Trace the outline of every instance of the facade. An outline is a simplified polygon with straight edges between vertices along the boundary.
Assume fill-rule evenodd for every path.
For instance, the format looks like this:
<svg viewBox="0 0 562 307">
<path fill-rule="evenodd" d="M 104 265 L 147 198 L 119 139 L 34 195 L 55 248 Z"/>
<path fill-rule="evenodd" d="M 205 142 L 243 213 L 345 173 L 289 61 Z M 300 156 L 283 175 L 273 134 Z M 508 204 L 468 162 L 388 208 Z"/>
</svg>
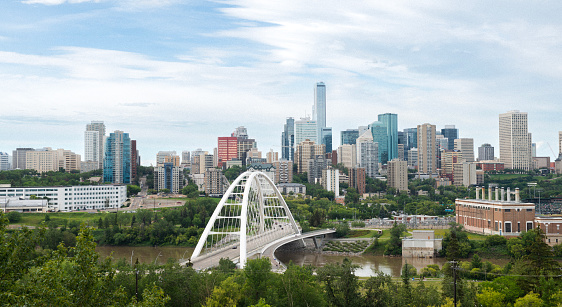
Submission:
<svg viewBox="0 0 562 307">
<path fill-rule="evenodd" d="M 217 158 L 217 167 L 222 168 L 224 163 L 233 159 L 238 158 L 238 138 L 234 137 L 218 137 Z"/>
<path fill-rule="evenodd" d="M 96 185 L 92 186 L 74 186 L 52 187 L 4 187 L 0 188 L 0 199 L 14 197 L 28 199 L 33 195 L 38 198 L 42 198 L 46 197 L 48 200 L 47 211 L 57 212 L 62 211 L 68 212 L 69 211 L 85 210 L 112 209 L 119 208 L 127 200 L 127 190 L 125 185 Z"/>
<path fill-rule="evenodd" d="M 361 195 L 365 194 L 366 186 L 366 172 L 365 168 L 359 167 L 349 168 L 349 186 L 355 188 L 359 194 L 360 195 Z"/>
<path fill-rule="evenodd" d="M 297 165 L 297 173 L 301 174 L 308 171 L 308 160 L 313 158 L 318 155 L 324 155 L 324 146 L 322 145 L 316 144 L 312 141 L 303 141 L 297 145 L 295 155 L 295 162 Z"/>
<path fill-rule="evenodd" d="M 357 160 L 356 145 L 352 145 L 346 144 L 347 145 L 342 145 L 338 147 L 337 152 L 337 163 L 342 165 L 347 168 L 351 168 L 356 166 L 357 162 Z"/>
<path fill-rule="evenodd" d="M 183 177 L 183 171 L 182 167 L 171 162 L 164 162 L 166 163 L 159 164 L 156 169 L 155 178 L 158 180 L 155 180 L 156 185 L 155 188 L 158 191 L 165 189 L 169 190 L 172 193 L 177 194 L 183 187 L 184 178 Z"/>
<path fill-rule="evenodd" d="M 302 184 L 294 183 L 281 183 L 277 185 L 277 187 L 281 193 L 286 195 L 291 193 L 296 194 L 300 194 L 305 195 L 306 193 L 306 186 Z"/>
<path fill-rule="evenodd" d="M 91 123 L 86 125 L 86 130 L 84 136 L 85 140 L 84 145 L 85 145 L 84 158 L 85 161 L 93 161 L 98 163 L 97 169 L 102 169 L 103 167 L 104 156 L 105 152 L 104 148 L 105 144 L 104 141 L 105 137 L 106 129 L 105 125 L 103 121 L 92 121 Z"/>
<path fill-rule="evenodd" d="M 454 168 L 454 164 L 462 162 L 463 158 L 463 154 L 461 151 L 455 150 L 451 150 L 453 151 L 446 151 L 442 153 L 442 158 L 441 169 L 443 174 L 448 175 L 452 175 L 453 173 Z"/>
<path fill-rule="evenodd" d="M 356 139 L 356 161 L 355 165 L 365 169 L 366 175 L 371 178 L 375 178 L 378 173 L 378 143 L 374 143 L 370 131 L 365 131 L 365 133 L 360 137 Z"/>
<path fill-rule="evenodd" d="M 490 187 L 486 192 L 486 188 L 476 187 L 476 199 L 458 199 L 455 201 L 456 207 L 456 222 L 464 226 L 466 230 L 478 233 L 492 235 L 517 236 L 522 232 L 532 230 L 535 226 L 535 205 L 532 203 L 520 203 L 519 192 L 517 188 L 515 192 L 515 197 L 513 200 L 509 187 L 506 194 L 503 189 Z"/>
<path fill-rule="evenodd" d="M 428 258 L 432 258 L 436 256 L 436 252 L 442 250 L 442 238 L 435 238 L 434 230 L 413 230 L 413 235 L 410 237 L 405 237 L 402 241 L 402 257 Z"/>
<path fill-rule="evenodd" d="M 559 154 L 562 154 L 562 131 L 559 131 Z"/>
<path fill-rule="evenodd" d="M 16 170 L 17 169 L 27 169 L 26 164 L 27 152 L 29 151 L 33 151 L 36 149 L 30 148 L 17 148 L 17 149 L 13 151 L 12 158 L 12 169 Z"/>
<path fill-rule="evenodd" d="M 378 114 L 378 121 L 383 123 L 386 128 L 387 152 L 388 152 L 387 157 L 387 162 L 398 157 L 398 135 L 397 114 L 389 113 L 383 114 Z M 387 163 L 386 162 L 381 163 Z"/>
<path fill-rule="evenodd" d="M 453 164 L 453 182 L 455 186 L 463 186 L 467 187 L 471 185 L 476 185 L 477 181 L 476 164 L 474 163 L 466 162 L 461 162 Z"/>
<path fill-rule="evenodd" d="M 0 171 L 4 171 L 9 170 L 11 169 L 10 164 L 9 157 L 8 153 L 2 152 L 0 152 Z"/>
<path fill-rule="evenodd" d="M 129 134 L 122 131 L 117 130 L 110 134 L 106 141 L 105 146 L 104 167 L 103 172 L 104 178 L 104 182 L 107 182 L 119 184 L 131 184 L 131 141 L 129 137 Z"/>
<path fill-rule="evenodd" d="M 373 138 L 373 142 L 378 143 L 378 163 L 385 164 L 388 160 L 388 147 L 389 141 L 388 143 L 387 129 L 383 122 L 375 121 L 369 125 L 369 129 L 371 133 Z"/>
<path fill-rule="evenodd" d="M 139 152 L 137 148 L 137 141 L 135 140 L 131 140 L 131 181 L 134 181 L 138 179 L 137 177 L 138 173 L 138 167 L 140 164 L 140 157 Z"/>
<path fill-rule="evenodd" d="M 257 171 L 262 172 L 273 181 L 274 181 L 276 170 L 274 165 L 269 163 L 252 163 L 247 166 L 247 170 L 250 171 Z"/>
<path fill-rule="evenodd" d="M 531 135 L 528 131 L 527 117 L 527 113 L 516 110 L 515 111 L 511 111 L 499 115 L 499 146 L 500 162 L 504 163 L 506 169 L 513 169 L 530 170 L 532 165 L 531 140 Z"/>
<path fill-rule="evenodd" d="M 416 148 L 411 148 L 408 152 L 408 157 L 407 162 L 409 167 L 418 169 L 418 149 Z"/>
<path fill-rule="evenodd" d="M 417 132 L 418 142 L 417 140 L 418 150 L 418 171 L 421 173 L 432 174 L 436 173 L 437 169 L 436 140 L 436 134 L 435 125 L 425 123 L 417 126 L 418 131 Z"/>
<path fill-rule="evenodd" d="M 504 170 L 504 164 L 500 162 L 494 161 L 480 161 L 475 165 L 478 167 L 483 171 L 485 172 L 490 171 L 500 171 Z"/>
<path fill-rule="evenodd" d="M 173 157 L 177 156 L 177 155 L 176 151 L 159 151 L 156 156 L 156 165 L 161 164 L 166 162 L 166 157 Z M 169 163 L 169 160 L 168 161 Z"/>
<path fill-rule="evenodd" d="M 322 143 L 325 147 L 325 153 L 330 153 L 332 150 L 332 128 L 330 127 L 325 127 L 323 128 L 322 129 L 322 140 L 321 145 Z"/>
<path fill-rule="evenodd" d="M 308 140 L 318 144 L 317 131 L 317 125 L 316 121 L 312 120 L 309 118 L 302 118 L 299 120 L 295 121 L 295 129 L 294 127 L 295 134 L 295 147 L 304 141 Z"/>
<path fill-rule="evenodd" d="M 223 174 L 221 170 L 217 169 L 209 169 L 204 172 L 204 190 L 207 195 L 223 195 L 227 188 L 225 181 L 226 181 Z"/>
<path fill-rule="evenodd" d="M 348 129 L 345 131 L 341 131 L 340 136 L 341 140 L 340 141 L 340 145 L 348 144 L 351 145 L 356 144 L 356 140 L 359 136 L 359 130 L 357 129 Z"/>
<path fill-rule="evenodd" d="M 446 137 L 448 141 L 448 144 L 446 150 L 453 150 L 455 149 L 454 144 L 454 140 L 459 138 L 458 137 L 458 129 L 455 128 L 455 125 L 445 125 L 445 128 L 441 129 L 441 133 L 445 139 Z"/>
<path fill-rule="evenodd" d="M 182 159 L 181 163 L 184 168 L 190 168 L 191 166 L 191 155 L 190 151 L 189 151 L 185 150 L 187 151 L 182 151 Z"/>
<path fill-rule="evenodd" d="M 68 172 L 75 170 L 80 171 L 80 164 L 81 160 L 80 156 L 68 150 L 61 149 L 53 150 L 47 147 L 41 150 L 29 151 L 26 154 L 26 169 L 33 169 L 39 172 L 57 171 L 61 168 Z"/>
<path fill-rule="evenodd" d="M 390 187 L 395 188 L 398 192 L 403 191 L 408 191 L 408 169 L 407 162 L 398 159 L 394 159 L 388 162 L 387 175 L 387 179 L 388 177 L 387 183 Z"/>
<path fill-rule="evenodd" d="M 486 143 L 479 147 L 478 148 L 478 161 L 485 161 L 494 160 L 494 147 L 487 143 Z"/>
<path fill-rule="evenodd" d="M 328 160 L 326 160 L 323 154 L 319 154 L 321 155 L 317 155 L 312 158 L 308 160 L 308 167 L 307 178 L 308 182 L 312 184 L 321 182 L 322 176 L 322 172 L 323 170 L 328 168 L 328 164 L 329 164 Z"/>
<path fill-rule="evenodd" d="M 239 137 L 238 139 L 237 148 L 237 159 L 241 160 L 243 164 L 245 163 L 248 156 L 248 151 L 255 149 L 257 150 L 257 144 L 254 139 L 244 138 Z"/>
<path fill-rule="evenodd" d="M 475 161 L 474 156 L 474 142 L 472 138 L 460 138 L 454 140 L 454 149 L 457 150 L 461 151 L 463 154 L 463 159 L 465 159 L 467 163 L 468 162 L 473 162 Z"/>
<path fill-rule="evenodd" d="M 318 144 L 327 145 L 322 141 L 324 141 L 323 128 L 326 128 L 326 87 L 323 82 L 319 82 L 315 85 L 314 92 L 314 103 L 313 107 L 312 118 L 316 123 L 316 139 Z"/>
<path fill-rule="evenodd" d="M 284 130 L 282 133 L 281 147 L 281 151 L 282 159 L 292 161 L 294 161 L 295 139 L 295 121 L 293 117 L 288 117 L 284 126 Z"/>
<path fill-rule="evenodd" d="M 335 197 L 339 197 L 339 184 L 340 180 L 339 175 L 339 170 L 331 168 L 327 168 L 322 171 L 322 179 L 321 183 L 324 189 L 328 191 L 332 191 L 335 193 Z"/>
<path fill-rule="evenodd" d="M 275 169 L 274 182 L 275 184 L 282 183 L 291 183 L 293 179 L 293 163 L 292 161 L 284 160 L 279 160 L 272 163 Z"/>
<path fill-rule="evenodd" d="M 279 160 L 279 157 L 278 152 L 274 152 L 271 148 L 270 151 L 266 153 L 266 159 L 267 163 L 274 163 L 274 162 Z"/>
<path fill-rule="evenodd" d="M 82 173 L 98 170 L 98 163 L 95 161 L 82 161 L 80 164 L 80 172 Z"/>
</svg>

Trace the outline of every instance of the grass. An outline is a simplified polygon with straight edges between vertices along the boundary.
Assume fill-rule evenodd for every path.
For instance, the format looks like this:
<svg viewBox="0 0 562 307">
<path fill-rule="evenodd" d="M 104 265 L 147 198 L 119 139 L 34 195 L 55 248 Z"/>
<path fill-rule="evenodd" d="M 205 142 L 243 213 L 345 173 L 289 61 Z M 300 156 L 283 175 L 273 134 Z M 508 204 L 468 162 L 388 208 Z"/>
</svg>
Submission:
<svg viewBox="0 0 562 307">
<path fill-rule="evenodd" d="M 76 212 L 58 212 L 56 213 L 27 213 L 21 214 L 21 221 L 13 224 L 18 224 L 30 226 L 38 226 L 45 220 L 45 216 L 48 215 L 51 221 L 58 221 L 67 220 L 68 222 L 72 221 L 76 221 L 80 223 L 93 223 L 96 221 L 106 213 L 98 213 Z"/>
</svg>

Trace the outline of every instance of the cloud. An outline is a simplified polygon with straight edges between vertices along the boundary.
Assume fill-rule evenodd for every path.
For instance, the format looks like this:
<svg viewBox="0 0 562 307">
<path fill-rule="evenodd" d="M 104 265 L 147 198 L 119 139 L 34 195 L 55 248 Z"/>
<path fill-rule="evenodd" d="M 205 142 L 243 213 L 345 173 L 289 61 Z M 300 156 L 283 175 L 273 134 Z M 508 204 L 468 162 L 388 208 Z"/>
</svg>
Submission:
<svg viewBox="0 0 562 307">
<path fill-rule="evenodd" d="M 59 5 L 67 3 L 72 4 L 91 2 L 97 3 L 101 1 L 102 0 L 23 0 L 22 3 L 27 4 L 33 4 L 54 5 Z"/>
</svg>

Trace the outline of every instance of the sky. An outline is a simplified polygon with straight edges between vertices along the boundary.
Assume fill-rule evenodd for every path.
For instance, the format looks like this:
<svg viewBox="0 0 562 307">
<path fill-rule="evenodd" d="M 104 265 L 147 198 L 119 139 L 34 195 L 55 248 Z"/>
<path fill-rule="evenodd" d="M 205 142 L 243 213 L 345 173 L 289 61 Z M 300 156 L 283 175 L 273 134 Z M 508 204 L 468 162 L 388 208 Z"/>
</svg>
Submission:
<svg viewBox="0 0 562 307">
<path fill-rule="evenodd" d="M 107 131 L 123 130 L 136 140 L 143 166 L 154 162 L 157 151 L 202 149 L 212 152 L 219 136 L 229 136 L 237 126 L 245 126 L 261 151 L 280 151 L 281 135 L 286 117 L 300 118 L 312 113 L 315 83 L 323 81 L 327 89 L 327 126 L 332 126 L 334 148 L 340 144 L 340 131 L 367 125 L 383 113 L 397 113 L 399 130 L 425 123 L 435 124 L 438 130 L 447 125 L 456 125 L 460 137 L 474 138 L 475 152 L 482 143 L 491 143 L 498 153 L 498 115 L 511 110 L 527 111 L 533 140 L 537 145 L 537 156 L 558 156 L 558 131 L 562 130 L 561 118 L 562 80 L 562 1 L 278 1 L 248 0 L 218 1 L 160 0 L 9 0 L 0 2 L 0 152 L 10 152 L 18 147 L 48 147 L 69 149 L 83 156 L 85 126 L 92 120 L 104 120 Z"/>
</svg>

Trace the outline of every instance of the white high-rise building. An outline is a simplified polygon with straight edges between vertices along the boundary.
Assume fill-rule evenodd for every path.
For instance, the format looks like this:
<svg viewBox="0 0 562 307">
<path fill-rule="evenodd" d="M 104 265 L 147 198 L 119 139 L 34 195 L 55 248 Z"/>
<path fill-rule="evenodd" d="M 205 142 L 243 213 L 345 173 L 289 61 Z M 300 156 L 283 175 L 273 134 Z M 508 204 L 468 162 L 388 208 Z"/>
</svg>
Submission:
<svg viewBox="0 0 562 307">
<path fill-rule="evenodd" d="M 321 183 L 324 189 L 328 191 L 332 191 L 334 192 L 336 197 L 339 197 L 339 170 L 337 169 L 330 168 L 322 170 L 322 178 Z"/>
<path fill-rule="evenodd" d="M 357 157 L 356 161 L 358 166 L 365 169 L 366 175 L 371 178 L 375 178 L 378 172 L 378 143 L 374 143 L 373 140 L 372 133 L 367 130 L 361 136 L 356 139 L 356 151 Z"/>
<path fill-rule="evenodd" d="M 295 146 L 299 145 L 301 142 L 308 140 L 313 142 L 319 144 L 317 137 L 317 125 L 316 121 L 312 120 L 309 118 L 302 118 L 299 120 L 295 121 Z"/>
<path fill-rule="evenodd" d="M 513 169 L 530 170 L 532 166 L 531 139 L 531 135 L 528 131 L 528 118 L 527 113 L 514 110 L 499 115 L 499 146 L 500 162 L 504 163 L 504 167 L 507 169 Z"/>
<path fill-rule="evenodd" d="M 398 159 L 394 159 L 388 162 L 387 177 L 388 178 L 387 183 L 390 187 L 394 188 L 398 191 L 408 191 L 408 172 L 407 161 L 403 161 Z"/>
<path fill-rule="evenodd" d="M 473 162 L 475 161 L 474 156 L 474 142 L 472 138 L 460 138 L 454 140 L 454 150 L 458 150 L 462 152 L 462 156 L 466 161 L 467 162 Z"/>
<path fill-rule="evenodd" d="M 93 161 L 97 162 L 98 170 L 103 168 L 104 153 L 105 135 L 105 126 L 103 121 L 93 121 L 89 124 L 87 124 L 85 133 L 84 137 L 85 142 L 84 161 Z"/>
<path fill-rule="evenodd" d="M 340 164 L 349 169 L 355 167 L 357 164 L 357 160 L 356 145 L 346 144 L 339 146 L 337 150 L 337 163 Z"/>
<path fill-rule="evenodd" d="M 418 164 L 418 170 L 420 173 L 433 174 L 437 172 L 436 137 L 436 126 L 426 123 L 417 126 Z"/>
</svg>

